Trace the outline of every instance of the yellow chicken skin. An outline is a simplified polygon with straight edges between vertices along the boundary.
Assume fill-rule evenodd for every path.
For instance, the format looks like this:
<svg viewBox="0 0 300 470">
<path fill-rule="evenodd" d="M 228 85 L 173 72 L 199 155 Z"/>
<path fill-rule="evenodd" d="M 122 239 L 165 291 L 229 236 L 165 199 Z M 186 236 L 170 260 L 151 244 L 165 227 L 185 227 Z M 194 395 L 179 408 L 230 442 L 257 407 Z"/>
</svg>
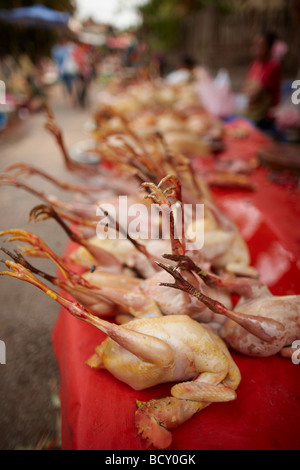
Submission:
<svg viewBox="0 0 300 470">
<path fill-rule="evenodd" d="M 137 403 L 139 408 L 136 414 L 136 426 L 142 437 L 157 448 L 166 448 L 171 444 L 172 436 L 168 429 L 173 429 L 210 403 L 231 401 L 236 398 L 236 391 L 241 379 L 240 372 L 223 341 L 214 333 L 204 326 L 185 315 L 175 315 L 147 318 L 135 319 L 121 325 L 117 325 L 95 316 L 79 303 L 69 300 L 55 292 L 33 275 L 31 271 L 19 264 L 12 261 L 5 261 L 6 266 L 12 270 L 1 273 L 33 284 L 62 306 L 78 319 L 89 323 L 98 328 L 108 336 L 101 345 L 96 348 L 96 352 L 87 362 L 91 367 L 99 369 L 104 368 L 119 380 L 136 390 L 141 390 L 159 384 L 170 382 L 174 384 L 171 389 L 171 396 L 168 400 L 168 406 L 163 406 L 167 399 L 151 401 L 147 404 Z"/>
<path fill-rule="evenodd" d="M 108 370 L 117 378 L 137 390 L 148 388 L 161 383 L 174 382 L 193 379 L 201 373 L 206 373 L 210 383 L 212 378 L 214 383 L 219 383 L 226 378 L 229 370 L 228 359 L 213 334 L 209 329 L 185 315 L 172 315 L 170 316 L 136 319 L 122 325 L 123 329 L 138 332 L 137 340 L 143 341 L 143 347 L 152 349 L 152 356 L 148 361 L 143 357 L 136 355 L 117 343 L 115 339 L 107 338 L 101 345 L 97 347 L 95 353 L 98 357 L 98 367 L 102 367 Z M 157 355 L 152 343 L 152 336 L 162 341 L 162 349 L 157 349 Z M 195 388 L 196 396 L 201 393 Z M 228 391 L 229 395 L 233 396 L 232 391 Z M 222 390 L 219 386 L 218 391 Z"/>
</svg>

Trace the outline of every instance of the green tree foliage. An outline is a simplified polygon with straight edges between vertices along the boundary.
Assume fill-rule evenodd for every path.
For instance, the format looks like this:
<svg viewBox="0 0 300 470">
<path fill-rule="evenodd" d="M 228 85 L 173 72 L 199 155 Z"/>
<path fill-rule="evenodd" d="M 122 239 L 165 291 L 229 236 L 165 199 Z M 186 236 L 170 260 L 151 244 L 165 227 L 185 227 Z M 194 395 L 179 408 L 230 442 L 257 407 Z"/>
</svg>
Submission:
<svg viewBox="0 0 300 470">
<path fill-rule="evenodd" d="M 243 3 L 244 0 L 149 0 L 147 3 L 139 7 L 143 22 L 142 28 L 151 48 L 155 50 L 169 51 L 177 48 L 180 44 L 184 22 L 186 17 L 203 8 L 209 6 L 216 8 L 222 13 L 226 13 L 230 11 L 235 7 L 235 3 Z"/>
<path fill-rule="evenodd" d="M 41 56 L 50 54 L 51 49 L 60 31 L 58 30 L 50 30 L 42 28 L 34 28 L 18 25 L 13 25 L 2 22 L 0 24 L 0 56 L 11 55 L 16 58 L 23 52 L 27 53 L 34 61 L 40 58 Z M 54 10 L 63 11 L 74 13 L 76 9 L 75 2 L 74 0 L 0 0 L 0 9 L 9 9 L 30 6 L 34 4 L 42 4 L 45 6 Z"/>
</svg>

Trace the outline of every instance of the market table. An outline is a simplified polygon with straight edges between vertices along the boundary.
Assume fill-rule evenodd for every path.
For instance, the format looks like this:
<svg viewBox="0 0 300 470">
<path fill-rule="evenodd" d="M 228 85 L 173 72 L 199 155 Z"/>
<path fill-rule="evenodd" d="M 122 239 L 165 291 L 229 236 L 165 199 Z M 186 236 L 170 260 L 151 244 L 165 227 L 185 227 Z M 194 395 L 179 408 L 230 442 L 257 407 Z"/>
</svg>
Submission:
<svg viewBox="0 0 300 470">
<path fill-rule="evenodd" d="M 212 404 L 173 431 L 173 440 L 169 450 L 300 450 L 300 440 L 297 430 L 300 422 L 300 366 L 297 362 L 300 356 L 295 348 L 295 361 L 276 356 L 265 358 L 252 358 L 230 351 L 241 372 L 242 379 L 237 391 L 237 399 L 233 402 Z M 105 335 L 94 327 L 78 320 L 62 309 L 53 332 L 53 344 L 60 371 L 60 392 L 62 423 L 62 449 L 67 450 L 142 450 L 148 447 L 136 435 L 134 420 L 137 399 L 142 401 L 170 395 L 170 384 L 161 385 L 138 392 L 118 381 L 105 370 L 93 370 L 84 362 L 93 354 L 95 346 L 104 341 Z M 259 167 L 249 176 L 256 186 L 256 191 L 215 188 L 213 192 L 217 203 L 236 223 L 249 247 L 252 265 L 258 269 L 262 279 L 274 295 L 300 294 L 300 194 L 297 188 L 271 182 L 269 169 Z M 242 152 L 244 158 L 252 158 L 267 140 L 254 128 L 246 139 L 229 142 L 222 157 L 226 158 Z M 67 251 L 73 250 L 74 246 L 70 244 Z M 194 160 L 195 169 L 198 163 Z"/>
</svg>

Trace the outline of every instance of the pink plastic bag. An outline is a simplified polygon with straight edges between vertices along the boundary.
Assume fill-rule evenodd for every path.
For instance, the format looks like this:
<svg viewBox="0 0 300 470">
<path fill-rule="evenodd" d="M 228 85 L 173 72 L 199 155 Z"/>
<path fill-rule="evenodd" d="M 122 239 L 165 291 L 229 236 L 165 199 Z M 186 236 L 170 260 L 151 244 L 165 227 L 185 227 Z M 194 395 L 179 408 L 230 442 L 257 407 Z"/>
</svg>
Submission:
<svg viewBox="0 0 300 470">
<path fill-rule="evenodd" d="M 196 84 L 196 92 L 204 107 L 209 113 L 218 118 L 224 118 L 234 114 L 236 109 L 236 99 L 231 87 L 229 76 L 226 70 L 220 70 L 215 78 L 206 77 Z"/>
</svg>

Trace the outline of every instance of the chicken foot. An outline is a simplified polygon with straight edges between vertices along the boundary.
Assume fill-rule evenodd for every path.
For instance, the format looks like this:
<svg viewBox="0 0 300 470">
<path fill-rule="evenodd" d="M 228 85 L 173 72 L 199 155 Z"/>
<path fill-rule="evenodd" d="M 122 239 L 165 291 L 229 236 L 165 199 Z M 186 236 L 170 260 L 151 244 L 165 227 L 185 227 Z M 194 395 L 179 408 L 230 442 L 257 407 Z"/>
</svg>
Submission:
<svg viewBox="0 0 300 470">
<path fill-rule="evenodd" d="M 268 342 L 281 344 L 285 335 L 285 329 L 282 323 L 272 319 L 263 317 L 240 313 L 229 309 L 219 302 L 210 298 L 202 293 L 182 277 L 180 273 L 178 272 L 177 267 L 170 266 L 166 266 L 159 262 L 159 266 L 173 276 L 175 283 L 160 283 L 161 286 L 166 286 L 181 290 L 190 294 L 202 302 L 215 313 L 223 315 L 237 323 L 255 336 L 264 341 Z"/>
<path fill-rule="evenodd" d="M 86 279 L 66 266 L 63 262 L 38 236 L 25 230 L 12 229 L 6 231 L 0 232 L 0 236 L 8 234 L 14 234 L 8 241 L 23 241 L 32 245 L 55 263 L 64 276 L 63 280 L 46 275 L 32 267 L 21 255 L 14 258 L 13 254 L 9 253 L 10 256 L 21 264 L 26 268 L 31 268 L 36 274 L 41 275 L 46 279 L 70 293 L 75 298 L 94 311 L 97 315 L 102 316 L 112 315 L 114 306 L 119 307 L 121 311 L 114 312 L 114 315 L 120 315 L 120 321 L 123 319 L 122 315 L 127 312 L 133 317 L 161 316 L 162 314 L 156 302 L 139 290 L 135 290 L 138 283 L 133 277 L 103 271 L 103 276 L 99 272 L 97 277 Z M 98 281 L 96 285 L 88 279 L 93 279 Z"/>
</svg>

